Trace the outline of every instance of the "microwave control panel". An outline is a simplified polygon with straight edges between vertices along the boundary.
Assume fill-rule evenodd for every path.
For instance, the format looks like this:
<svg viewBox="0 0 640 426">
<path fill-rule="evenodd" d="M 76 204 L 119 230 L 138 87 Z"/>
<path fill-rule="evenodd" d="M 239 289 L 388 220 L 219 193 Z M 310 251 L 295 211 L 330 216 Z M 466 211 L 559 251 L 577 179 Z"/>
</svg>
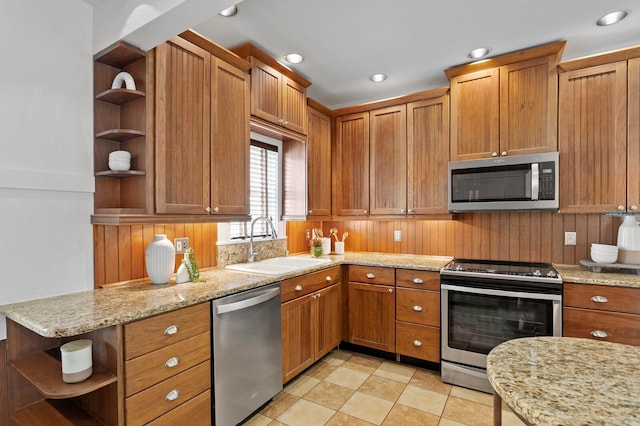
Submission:
<svg viewBox="0 0 640 426">
<path fill-rule="evenodd" d="M 539 164 L 540 175 L 539 182 L 539 200 L 555 200 L 555 170 L 553 162 L 543 162 Z"/>
</svg>

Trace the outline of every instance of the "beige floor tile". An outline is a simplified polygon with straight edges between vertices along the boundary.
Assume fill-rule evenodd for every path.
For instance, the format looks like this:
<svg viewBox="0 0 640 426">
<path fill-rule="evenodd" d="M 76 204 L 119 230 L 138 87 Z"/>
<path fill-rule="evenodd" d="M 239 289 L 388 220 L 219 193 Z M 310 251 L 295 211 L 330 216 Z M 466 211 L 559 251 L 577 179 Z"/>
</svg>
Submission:
<svg viewBox="0 0 640 426">
<path fill-rule="evenodd" d="M 432 426 L 437 426 L 440 419 L 439 416 L 427 413 L 417 409 L 400 404 L 395 404 L 383 423 L 383 426 L 405 426 L 409 425 Z"/>
<path fill-rule="evenodd" d="M 351 352 L 338 349 L 336 349 L 328 354 L 325 358 L 325 360 L 329 361 L 330 360 L 332 361 L 341 363 L 349 359 L 354 354 Z"/>
<path fill-rule="evenodd" d="M 372 374 L 382 363 L 382 361 L 378 359 L 370 357 L 357 354 L 353 355 L 340 366 L 350 368 L 355 370 L 364 372 L 368 374 Z"/>
<path fill-rule="evenodd" d="M 321 361 L 305 373 L 305 375 L 315 378 L 319 380 L 322 380 L 328 376 L 332 372 L 337 368 L 337 366 L 325 361 Z"/>
<path fill-rule="evenodd" d="M 385 361 L 375 370 L 374 375 L 379 376 L 398 381 L 404 383 L 408 383 L 413 375 L 416 371 L 416 368 L 411 367 L 398 363 Z"/>
<path fill-rule="evenodd" d="M 248 426 L 266 426 L 270 424 L 270 423 L 274 420 L 261 414 L 257 414 L 254 416 L 243 425 Z"/>
<path fill-rule="evenodd" d="M 382 377 L 374 376 L 370 376 L 360 387 L 358 391 L 394 402 L 398 399 L 406 385 L 400 382 Z"/>
<path fill-rule="evenodd" d="M 493 408 L 484 404 L 461 398 L 454 396 L 449 396 L 442 417 L 456 421 L 467 425 L 476 426 L 491 426 L 493 423 Z"/>
<path fill-rule="evenodd" d="M 438 426 L 467 426 L 467 425 L 448 419 L 444 418 L 440 418 L 440 423 L 439 421 Z"/>
<path fill-rule="evenodd" d="M 407 385 L 405 389 L 397 401 L 398 403 L 439 416 L 441 415 L 447 401 L 447 396 L 437 392 L 411 385 Z"/>
<path fill-rule="evenodd" d="M 335 413 L 335 411 L 312 402 L 301 399 L 293 405 L 276 419 L 277 420 L 289 426 L 324 426 Z"/>
<path fill-rule="evenodd" d="M 353 417 L 341 412 L 337 412 L 329 421 L 325 426 L 373 426 L 373 424 L 363 420 Z"/>
<path fill-rule="evenodd" d="M 307 400 L 334 410 L 338 410 L 352 396 L 355 391 L 351 389 L 325 381 L 322 381 L 308 392 L 303 398 Z"/>
<path fill-rule="evenodd" d="M 300 399 L 296 396 L 285 392 L 281 392 L 277 395 L 276 395 L 271 403 L 261 410 L 260 414 L 269 418 L 274 419 L 276 418 L 290 407 Z"/>
<path fill-rule="evenodd" d="M 376 397 L 359 392 L 355 392 L 353 396 L 352 396 L 339 411 L 349 415 L 372 423 L 379 426 L 384 420 L 394 404 L 392 402 Z"/>
<path fill-rule="evenodd" d="M 274 420 L 267 426 L 288 426 L 276 420 Z"/>
<path fill-rule="evenodd" d="M 330 374 L 323 380 L 325 380 L 331 383 L 346 387 L 350 389 L 357 390 L 364 382 L 369 376 L 369 375 L 365 373 L 340 366 Z"/>
<path fill-rule="evenodd" d="M 440 393 L 447 394 L 451 391 L 452 385 L 442 382 L 440 374 L 438 372 L 425 370 L 417 370 L 410 380 L 409 384 L 420 387 L 432 390 Z"/>
<path fill-rule="evenodd" d="M 301 375 L 288 384 L 284 389 L 284 391 L 291 394 L 296 396 L 301 397 L 305 394 L 320 382 L 318 379 L 304 375 Z"/>
<path fill-rule="evenodd" d="M 451 390 L 450 395 L 465 399 L 476 402 L 486 405 L 493 406 L 493 395 L 457 386 L 453 386 Z"/>
</svg>

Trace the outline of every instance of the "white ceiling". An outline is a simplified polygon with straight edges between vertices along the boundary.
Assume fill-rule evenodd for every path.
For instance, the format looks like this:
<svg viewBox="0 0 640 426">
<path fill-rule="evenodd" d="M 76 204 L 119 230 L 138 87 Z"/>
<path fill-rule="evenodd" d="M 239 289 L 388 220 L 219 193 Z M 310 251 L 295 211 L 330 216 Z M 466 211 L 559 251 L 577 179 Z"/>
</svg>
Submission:
<svg viewBox="0 0 640 426">
<path fill-rule="evenodd" d="M 466 56 L 471 49 L 482 46 L 492 47 L 491 57 L 497 55 L 559 40 L 567 40 L 563 59 L 570 59 L 640 44 L 640 0 L 448 0 L 244 0 L 238 6 L 239 14 L 232 18 L 214 17 L 194 27 L 196 31 L 227 48 L 250 42 L 279 60 L 288 52 L 301 53 L 305 58 L 304 63 L 290 67 L 313 83 L 308 92 L 310 97 L 332 109 L 416 92 L 448 85 L 443 69 L 471 61 Z M 630 16 L 616 25 L 600 28 L 594 24 L 600 16 L 615 10 L 627 10 Z M 379 72 L 385 73 L 390 77 L 383 83 L 372 83 L 367 76 Z"/>
</svg>

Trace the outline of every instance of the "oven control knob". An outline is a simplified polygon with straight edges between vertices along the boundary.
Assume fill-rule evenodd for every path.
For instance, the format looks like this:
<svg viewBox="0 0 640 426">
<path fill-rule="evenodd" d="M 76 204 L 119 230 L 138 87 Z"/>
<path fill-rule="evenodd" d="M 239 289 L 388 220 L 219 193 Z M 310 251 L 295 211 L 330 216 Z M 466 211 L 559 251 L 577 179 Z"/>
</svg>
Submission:
<svg viewBox="0 0 640 426">
<path fill-rule="evenodd" d="M 464 269 L 465 268 L 461 265 L 457 265 L 455 269 L 457 271 L 463 271 Z"/>
<path fill-rule="evenodd" d="M 549 272 L 548 270 L 547 276 L 553 278 L 555 278 L 557 275 L 555 271 L 550 270 Z"/>
<path fill-rule="evenodd" d="M 537 270 L 533 272 L 533 275 L 537 277 L 543 276 L 542 275 L 542 274 L 540 270 Z"/>
<path fill-rule="evenodd" d="M 452 269 L 451 264 L 447 264 L 444 268 L 446 270 L 450 270 Z"/>
</svg>

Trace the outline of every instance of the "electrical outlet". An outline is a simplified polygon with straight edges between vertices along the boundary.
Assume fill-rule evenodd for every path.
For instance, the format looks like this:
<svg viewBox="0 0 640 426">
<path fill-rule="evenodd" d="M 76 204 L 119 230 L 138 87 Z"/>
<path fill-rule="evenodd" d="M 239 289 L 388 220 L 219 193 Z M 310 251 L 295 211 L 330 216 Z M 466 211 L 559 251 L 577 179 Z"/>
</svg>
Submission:
<svg viewBox="0 0 640 426">
<path fill-rule="evenodd" d="M 189 247 L 189 239 L 188 237 L 185 237 L 181 238 L 175 238 L 174 240 L 174 244 L 176 252 L 176 254 L 184 254 Z"/>
<path fill-rule="evenodd" d="M 565 238 L 564 236 L 566 246 L 575 246 L 576 244 L 577 237 L 576 236 L 576 232 L 565 232 Z"/>
<path fill-rule="evenodd" d="M 394 242 L 400 242 L 402 238 L 401 231 L 402 230 L 394 230 Z"/>
<path fill-rule="evenodd" d="M 311 231 L 310 229 L 306 229 L 305 232 L 305 238 L 306 240 L 310 240 L 311 238 Z"/>
</svg>

